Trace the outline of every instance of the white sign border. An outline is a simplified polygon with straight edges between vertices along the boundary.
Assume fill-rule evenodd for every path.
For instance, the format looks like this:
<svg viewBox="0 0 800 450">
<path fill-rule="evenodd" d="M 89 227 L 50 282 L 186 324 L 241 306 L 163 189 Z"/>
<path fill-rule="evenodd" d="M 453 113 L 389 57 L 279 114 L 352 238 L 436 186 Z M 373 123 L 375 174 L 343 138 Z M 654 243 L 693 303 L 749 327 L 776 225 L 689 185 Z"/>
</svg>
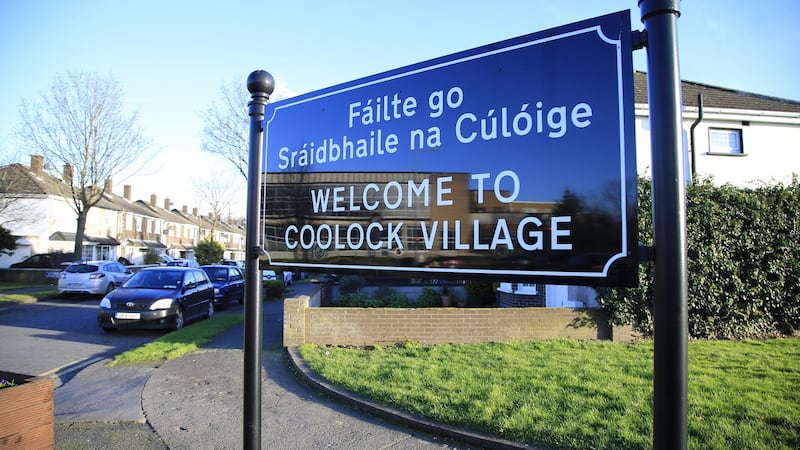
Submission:
<svg viewBox="0 0 800 450">
<path fill-rule="evenodd" d="M 612 264 L 619 259 L 628 256 L 627 227 L 627 195 L 625 171 L 625 118 L 623 94 L 623 64 L 621 39 L 608 38 L 603 32 L 601 25 L 596 25 L 551 36 L 456 59 L 392 75 L 295 101 L 285 100 L 273 109 L 273 115 L 262 122 L 264 133 L 265 165 L 269 132 L 267 131 L 269 124 L 275 117 L 278 110 L 358 89 L 481 58 L 571 37 L 594 32 L 604 42 L 616 46 L 617 83 L 620 147 L 620 188 L 621 236 L 622 248 L 605 263 L 601 272 L 576 272 L 487 269 L 469 269 L 426 267 L 406 267 L 351 264 L 321 264 L 323 263 L 273 261 L 269 253 L 265 248 L 262 235 L 262 250 L 265 254 L 270 265 L 299 268 L 361 270 L 418 273 L 479 275 L 538 276 L 560 278 L 606 278 Z"/>
</svg>

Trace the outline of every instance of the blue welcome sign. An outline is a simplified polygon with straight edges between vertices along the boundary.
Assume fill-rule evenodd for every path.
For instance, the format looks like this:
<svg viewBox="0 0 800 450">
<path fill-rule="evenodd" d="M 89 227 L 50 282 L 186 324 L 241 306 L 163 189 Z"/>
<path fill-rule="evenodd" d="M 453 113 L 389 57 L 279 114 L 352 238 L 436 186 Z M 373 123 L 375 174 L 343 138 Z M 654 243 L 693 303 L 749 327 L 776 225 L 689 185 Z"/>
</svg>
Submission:
<svg viewBox="0 0 800 450">
<path fill-rule="evenodd" d="M 313 92 L 268 105 L 265 113 L 264 200 L 261 217 L 268 264 L 310 271 L 374 271 L 428 278 L 493 279 L 600 285 L 630 285 L 636 283 L 636 176 L 634 130 L 632 49 L 629 11 L 623 11 L 469 50 Z"/>
</svg>

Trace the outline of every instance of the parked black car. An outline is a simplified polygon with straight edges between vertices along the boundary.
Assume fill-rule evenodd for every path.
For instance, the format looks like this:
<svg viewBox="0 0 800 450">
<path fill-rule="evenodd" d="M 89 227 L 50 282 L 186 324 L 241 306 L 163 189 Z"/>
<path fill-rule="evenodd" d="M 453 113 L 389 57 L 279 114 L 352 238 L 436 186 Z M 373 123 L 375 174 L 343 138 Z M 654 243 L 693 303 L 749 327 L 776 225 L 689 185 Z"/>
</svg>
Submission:
<svg viewBox="0 0 800 450">
<path fill-rule="evenodd" d="M 244 300 L 244 277 L 242 271 L 238 268 L 231 265 L 205 265 L 200 268 L 205 271 L 214 286 L 214 302 L 219 309 L 224 309 L 228 303 L 237 302 L 241 304 Z"/>
<path fill-rule="evenodd" d="M 97 317 L 100 327 L 107 331 L 123 328 L 162 328 L 181 329 L 187 321 L 206 317 L 212 317 L 215 311 L 213 285 L 204 271 L 196 268 L 172 267 L 150 267 L 137 272 L 118 288 L 104 297 L 100 303 Z"/>
<path fill-rule="evenodd" d="M 73 261 L 73 253 L 55 252 L 47 253 L 35 254 L 19 262 L 10 265 L 11 268 L 40 268 L 63 269 L 66 264 L 61 263 L 68 263 Z"/>
</svg>

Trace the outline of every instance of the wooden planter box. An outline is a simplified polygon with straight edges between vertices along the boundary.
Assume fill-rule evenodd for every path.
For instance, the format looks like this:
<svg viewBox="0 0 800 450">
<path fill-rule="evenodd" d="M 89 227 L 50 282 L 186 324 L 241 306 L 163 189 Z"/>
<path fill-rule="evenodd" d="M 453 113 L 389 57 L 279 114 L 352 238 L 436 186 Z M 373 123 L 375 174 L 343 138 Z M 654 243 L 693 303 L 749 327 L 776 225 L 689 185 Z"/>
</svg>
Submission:
<svg viewBox="0 0 800 450">
<path fill-rule="evenodd" d="M 54 379 L 46 378 L 0 371 L 0 379 L 13 380 L 17 386 L 0 388 L 0 449 L 45 449 L 54 447 Z"/>
</svg>

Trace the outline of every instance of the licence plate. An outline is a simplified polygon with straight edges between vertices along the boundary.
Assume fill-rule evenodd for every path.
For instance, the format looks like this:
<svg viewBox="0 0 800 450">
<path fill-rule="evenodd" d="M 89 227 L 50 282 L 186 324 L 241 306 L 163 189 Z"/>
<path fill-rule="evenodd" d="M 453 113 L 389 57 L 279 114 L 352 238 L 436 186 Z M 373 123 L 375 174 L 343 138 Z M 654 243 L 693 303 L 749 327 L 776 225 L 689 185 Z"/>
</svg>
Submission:
<svg viewBox="0 0 800 450">
<path fill-rule="evenodd" d="M 115 312 L 115 318 L 120 319 L 140 319 L 140 313 L 139 313 L 138 313 L 117 312 L 116 314 Z"/>
</svg>

